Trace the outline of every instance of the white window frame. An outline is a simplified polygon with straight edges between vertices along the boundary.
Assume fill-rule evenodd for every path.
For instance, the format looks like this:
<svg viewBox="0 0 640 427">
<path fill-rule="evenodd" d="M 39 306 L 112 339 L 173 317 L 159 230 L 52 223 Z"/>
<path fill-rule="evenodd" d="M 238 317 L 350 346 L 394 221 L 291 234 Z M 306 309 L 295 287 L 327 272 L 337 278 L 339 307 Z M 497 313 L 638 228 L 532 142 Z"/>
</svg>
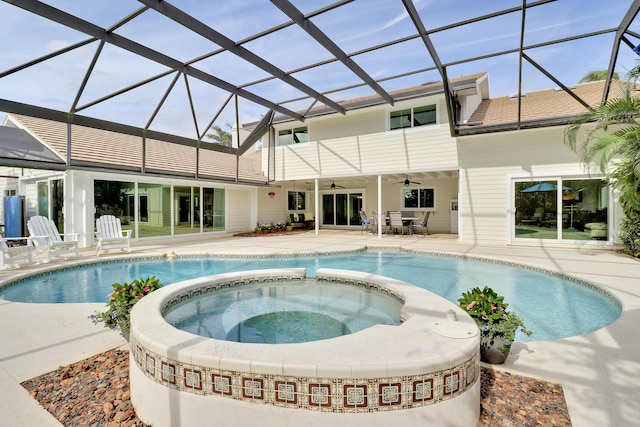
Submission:
<svg viewBox="0 0 640 427">
<path fill-rule="evenodd" d="M 308 191 L 305 190 L 287 189 L 287 212 L 289 213 L 293 213 L 306 212 L 307 200 L 307 195 Z M 289 209 L 289 194 L 293 192 L 298 194 L 301 193 L 305 194 L 304 195 L 303 199 L 304 203 L 304 207 L 301 209 Z"/>
<path fill-rule="evenodd" d="M 405 131 L 410 129 L 423 128 L 429 126 L 433 126 L 438 125 L 439 110 L 439 106 L 438 102 L 432 102 L 428 103 L 422 103 L 414 105 L 409 106 L 405 106 L 400 108 L 389 109 L 387 115 L 387 127 L 390 132 L 399 131 Z M 432 105 L 435 109 L 435 122 L 417 126 L 414 125 L 414 115 L 415 109 L 426 107 L 431 107 Z M 406 127 L 402 127 L 391 129 L 391 114 L 399 112 L 407 110 L 411 110 L 411 116 L 410 120 L 411 126 Z"/>
<path fill-rule="evenodd" d="M 276 130 L 276 146 L 286 146 L 291 145 L 306 144 L 310 141 L 309 132 L 309 126 L 305 125 L 295 126 L 279 129 Z M 294 137 L 295 131 L 299 129 L 304 129 L 302 128 L 306 129 L 307 141 L 295 142 Z M 291 141 L 285 144 L 281 143 L 280 133 L 289 131 L 291 136 Z"/>
<path fill-rule="evenodd" d="M 425 212 L 428 211 L 435 211 L 437 194 L 436 193 L 436 187 L 432 186 L 412 186 L 408 187 L 403 187 L 401 191 L 401 210 L 416 210 Z M 405 206 L 405 190 L 418 190 L 418 207 L 409 207 Z M 420 190 L 431 190 L 433 193 L 433 206 L 420 206 Z"/>
</svg>

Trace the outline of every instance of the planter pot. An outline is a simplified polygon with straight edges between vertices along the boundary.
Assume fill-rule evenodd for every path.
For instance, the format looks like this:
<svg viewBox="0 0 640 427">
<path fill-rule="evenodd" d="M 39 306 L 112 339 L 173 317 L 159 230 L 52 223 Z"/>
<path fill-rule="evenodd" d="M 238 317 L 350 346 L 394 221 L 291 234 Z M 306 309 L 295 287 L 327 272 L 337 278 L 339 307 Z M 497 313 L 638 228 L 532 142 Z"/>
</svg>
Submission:
<svg viewBox="0 0 640 427">
<path fill-rule="evenodd" d="M 271 230 L 265 229 L 263 231 L 262 229 L 262 234 L 268 234 L 270 231 Z"/>
<path fill-rule="evenodd" d="M 293 229 L 293 227 L 291 226 L 286 226 L 286 230 L 287 232 L 291 232 Z"/>
<path fill-rule="evenodd" d="M 509 353 L 510 347 L 504 352 L 499 349 L 503 344 L 504 340 L 501 336 L 497 336 L 490 340 L 482 340 L 480 348 L 481 361 L 486 363 L 493 364 L 500 364 L 504 363 Z"/>
</svg>

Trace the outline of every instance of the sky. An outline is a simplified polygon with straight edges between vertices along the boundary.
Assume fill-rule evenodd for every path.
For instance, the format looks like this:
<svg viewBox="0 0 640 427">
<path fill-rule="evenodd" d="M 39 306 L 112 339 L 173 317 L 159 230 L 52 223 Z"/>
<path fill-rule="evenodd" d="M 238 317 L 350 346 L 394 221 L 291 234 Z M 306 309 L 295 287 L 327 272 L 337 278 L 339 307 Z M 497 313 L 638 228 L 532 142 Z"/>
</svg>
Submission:
<svg viewBox="0 0 640 427">
<path fill-rule="evenodd" d="M 216 116 L 215 124 L 225 129 L 236 122 L 234 99 L 225 106 L 229 93 L 192 77 L 186 78 L 161 65 L 115 46 L 94 41 L 37 64 L 12 72 L 17 66 L 87 40 L 90 36 L 16 7 L 19 1 L 1 1 L 0 6 L 0 39 L 3 47 L 0 58 L 0 98 L 66 111 L 76 106 L 79 114 L 194 138 L 203 133 Z M 446 64 L 449 78 L 488 71 L 492 97 L 517 94 L 521 71 L 523 92 L 558 86 L 526 61 L 520 71 L 518 54 L 512 53 L 465 63 L 459 61 L 496 52 L 517 50 L 520 44 L 521 11 L 448 30 L 442 27 L 522 4 L 520 0 L 483 1 L 471 0 L 413 0 L 427 30 L 442 29 L 430 35 L 440 62 Z M 527 9 L 524 42 L 527 55 L 567 86 L 575 84 L 589 71 L 607 69 L 614 37 L 609 33 L 549 46 L 532 47 L 552 40 L 611 29 L 619 24 L 632 0 L 605 2 L 598 0 L 558 0 Z M 269 79 L 270 74 L 229 52 L 224 52 L 196 61 L 201 56 L 220 50 L 220 46 L 187 30 L 182 26 L 153 10 L 147 10 L 114 30 L 115 34 L 172 57 L 199 70 L 293 111 L 303 111 L 317 105 L 302 91 L 277 79 Z M 174 0 L 169 3 L 189 13 L 234 44 L 238 44 L 283 71 L 290 72 L 331 59 L 332 55 L 297 25 L 286 25 L 277 32 L 246 42 L 246 38 L 291 21 L 273 2 L 265 0 L 237 0 L 213 3 L 205 0 Z M 416 29 L 400 0 L 355 0 L 338 8 L 312 17 L 311 22 L 332 40 L 342 52 L 349 54 L 416 34 Z M 433 67 L 434 63 L 421 39 L 416 38 L 350 58 L 387 91 L 391 91 L 442 79 L 436 70 L 405 76 L 415 70 Z M 331 62 L 316 68 L 294 72 L 291 77 L 336 102 L 375 93 L 369 86 L 361 86 L 361 79 L 339 62 Z M 144 4 L 133 0 L 48 0 L 43 3 L 72 14 L 101 28 L 110 28 Z M 264 106 L 239 97 L 240 122 L 256 121 L 269 110 Z M 622 45 L 615 70 L 622 76 L 637 63 L 638 56 L 627 46 Z M 332 4 L 336 0 L 291 0 L 304 15 Z M 99 56 L 83 90 L 81 84 L 98 50 Z M 154 79 L 149 83 L 128 91 L 123 89 L 147 79 Z M 118 91 L 124 92 L 102 103 L 101 98 Z M 629 29 L 640 34 L 639 26 L 634 22 Z M 640 40 L 627 36 L 631 44 L 639 44 Z M 193 101 L 193 111 L 189 104 L 189 93 Z"/>
</svg>

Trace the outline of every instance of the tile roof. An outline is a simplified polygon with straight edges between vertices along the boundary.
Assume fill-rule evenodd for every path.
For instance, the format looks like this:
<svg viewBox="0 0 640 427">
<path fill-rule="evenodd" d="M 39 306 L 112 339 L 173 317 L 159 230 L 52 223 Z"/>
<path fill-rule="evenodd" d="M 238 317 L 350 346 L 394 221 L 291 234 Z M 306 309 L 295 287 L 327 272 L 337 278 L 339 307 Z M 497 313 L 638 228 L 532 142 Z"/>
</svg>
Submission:
<svg viewBox="0 0 640 427">
<path fill-rule="evenodd" d="M 72 165 L 102 167 L 109 169 L 120 169 L 141 172 L 143 150 L 142 139 L 139 137 L 76 125 L 72 125 L 71 133 L 72 137 Z M 164 173 L 171 175 L 196 176 L 196 147 L 178 144 L 147 138 L 145 170 L 149 172 Z M 50 149 L 67 159 L 67 141 L 66 124 L 50 120 L 15 114 L 8 115 L 16 121 L 35 136 Z M 204 177 L 232 181 L 236 179 L 236 155 L 202 148 L 199 152 L 200 165 L 198 172 L 199 177 Z M 240 156 L 238 160 L 239 166 L 238 177 L 240 181 L 255 183 L 265 183 L 265 177 L 251 158 Z"/>
<path fill-rule="evenodd" d="M 521 97 L 521 122 L 548 120 L 574 116 L 586 112 L 587 108 L 563 90 L 559 89 L 545 89 L 537 91 L 528 92 Z M 468 120 L 471 125 L 493 126 L 517 123 L 518 105 L 518 97 L 503 96 L 484 100 Z M 591 106 L 598 106 L 602 100 L 605 80 L 585 83 L 576 84 L 572 91 L 576 95 Z M 627 83 L 616 80 L 612 82 L 608 99 L 622 97 Z"/>
<path fill-rule="evenodd" d="M 420 85 L 389 92 L 389 94 L 396 102 L 439 93 L 444 91 L 442 81 L 437 81 L 425 83 Z M 356 109 L 370 107 L 388 103 L 379 94 L 371 95 L 337 102 L 348 111 Z M 465 86 L 469 84 L 475 84 L 476 81 L 488 74 L 484 72 L 449 79 L 453 88 Z M 340 114 L 331 108 L 323 105 L 311 109 L 305 116 L 308 118 L 331 114 Z M 290 117 L 279 115 L 273 118 L 273 123 L 279 123 L 293 121 Z M 299 111 L 300 115 L 306 112 Z"/>
</svg>

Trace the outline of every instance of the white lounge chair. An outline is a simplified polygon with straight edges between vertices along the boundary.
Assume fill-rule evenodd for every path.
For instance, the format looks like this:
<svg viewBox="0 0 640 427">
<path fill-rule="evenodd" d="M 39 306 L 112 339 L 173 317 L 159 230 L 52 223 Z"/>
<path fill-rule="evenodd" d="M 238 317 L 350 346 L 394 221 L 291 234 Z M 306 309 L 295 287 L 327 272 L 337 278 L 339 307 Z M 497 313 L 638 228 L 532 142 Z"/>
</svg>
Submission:
<svg viewBox="0 0 640 427">
<path fill-rule="evenodd" d="M 47 252 L 47 261 L 51 260 L 52 256 L 67 258 L 78 257 L 78 233 L 66 233 L 61 236 L 54 222 L 49 218 L 42 216 L 33 216 L 28 220 L 27 225 L 31 238 L 35 247 L 34 256 L 42 252 Z"/>
<path fill-rule="evenodd" d="M 112 215 L 103 215 L 96 220 L 96 236 L 98 243 L 97 242 L 96 254 L 100 257 L 101 252 L 106 249 L 121 249 L 124 251 L 130 252 L 130 240 L 131 230 L 122 230 L 120 219 Z"/>
<path fill-rule="evenodd" d="M 8 265 L 18 265 L 18 261 L 27 261 L 27 263 L 32 263 L 34 247 L 30 238 L 5 238 L 0 235 L 0 270 L 7 268 Z M 28 244 L 17 246 L 9 246 L 8 241 L 15 240 L 25 240 L 26 239 Z"/>
</svg>

